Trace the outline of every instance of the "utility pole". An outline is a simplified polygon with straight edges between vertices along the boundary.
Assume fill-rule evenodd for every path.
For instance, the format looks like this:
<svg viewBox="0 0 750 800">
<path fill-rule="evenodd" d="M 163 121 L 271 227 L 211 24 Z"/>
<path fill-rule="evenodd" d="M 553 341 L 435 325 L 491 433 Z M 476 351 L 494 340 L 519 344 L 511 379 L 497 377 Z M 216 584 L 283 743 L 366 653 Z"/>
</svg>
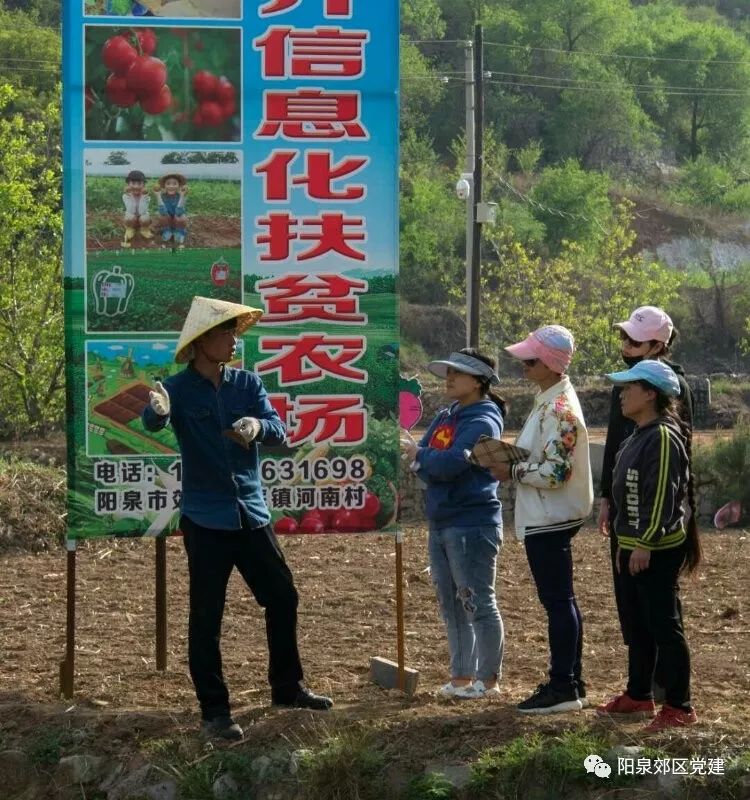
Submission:
<svg viewBox="0 0 750 800">
<path fill-rule="evenodd" d="M 473 189 L 475 165 L 474 118 L 475 111 L 474 80 L 474 61 L 473 42 L 469 40 L 464 43 L 466 80 L 465 89 L 465 135 L 466 155 L 465 170 L 462 177 L 469 185 L 469 193 L 466 199 L 466 259 L 465 263 L 466 277 L 466 346 L 472 346 L 471 333 L 472 298 L 473 294 L 472 275 L 472 255 L 474 220 L 474 198 Z"/>
<path fill-rule="evenodd" d="M 467 288 L 467 296 L 470 300 L 467 327 L 469 346 L 478 347 L 479 337 L 480 285 L 482 221 L 485 215 L 481 213 L 482 197 L 484 105 L 483 96 L 484 67 L 483 62 L 483 31 L 481 23 L 475 26 L 474 50 L 474 175 L 471 200 L 468 205 L 472 208 L 473 223 L 472 228 L 471 268 Z"/>
</svg>

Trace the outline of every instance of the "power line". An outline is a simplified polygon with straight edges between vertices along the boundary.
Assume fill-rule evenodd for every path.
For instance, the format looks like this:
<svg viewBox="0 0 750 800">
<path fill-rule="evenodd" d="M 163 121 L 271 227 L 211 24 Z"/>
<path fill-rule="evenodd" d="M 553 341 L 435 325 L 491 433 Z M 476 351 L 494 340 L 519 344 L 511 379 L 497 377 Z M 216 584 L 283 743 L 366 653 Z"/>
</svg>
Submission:
<svg viewBox="0 0 750 800">
<path fill-rule="evenodd" d="M 657 61 L 687 63 L 697 63 L 707 65 L 718 64 L 741 65 L 750 65 L 750 61 L 738 60 L 678 58 L 649 55 L 640 55 L 609 53 L 593 51 L 579 50 L 571 51 L 558 48 L 545 48 L 515 44 L 486 41 L 485 45 L 511 49 L 519 49 L 527 51 L 553 53 L 574 56 L 578 55 L 605 58 L 617 58 L 627 60 Z"/>
<path fill-rule="evenodd" d="M 601 91 L 627 91 L 632 90 L 637 93 L 656 92 L 668 95 L 704 97 L 746 97 L 749 91 L 724 87 L 685 87 L 665 85 L 633 84 L 628 83 L 620 84 L 603 81 L 588 81 L 584 79 L 565 78 L 561 76 L 545 76 L 526 73 L 514 73 L 498 71 L 490 71 L 487 83 L 501 85 L 560 90 Z M 452 82 L 465 83 L 464 72 L 443 72 L 436 74 L 429 75 L 402 74 L 400 79 L 434 81 L 445 84 Z M 526 81 L 492 80 L 494 75 L 549 81 L 564 81 L 568 83 L 539 83 Z"/>
<path fill-rule="evenodd" d="M 577 78 L 567 78 L 560 76 L 549 76 L 526 73 L 515 73 L 492 70 L 489 77 L 496 75 L 546 80 L 563 81 L 582 86 L 589 85 L 594 86 L 599 85 L 609 87 L 637 88 L 655 91 L 669 90 L 708 93 L 727 94 L 736 94 L 743 95 L 747 93 L 743 90 L 726 87 L 708 87 L 704 88 L 698 87 L 664 85 L 642 84 L 634 84 L 628 83 L 618 84 L 608 81 L 594 81 Z"/>
<path fill-rule="evenodd" d="M 20 58 L 9 56 L 4 57 L 0 56 L 0 62 L 27 63 L 48 64 L 52 64 L 59 65 L 61 60 L 37 59 L 30 59 Z"/>
<path fill-rule="evenodd" d="M 58 74 L 60 71 L 59 67 L 55 68 L 45 69 L 36 68 L 14 67 L 12 73 L 27 72 L 39 74 L 51 75 Z M 11 75 L 5 75 L 5 80 L 13 76 Z M 2 67 L 0 64 L 0 71 Z"/>
<path fill-rule="evenodd" d="M 463 44 L 468 40 L 462 39 L 407 39 L 408 42 L 415 44 L 424 44 L 428 43 L 433 44 Z"/>
<path fill-rule="evenodd" d="M 594 92 L 621 91 L 633 91 L 637 93 L 645 92 L 650 90 L 635 88 L 631 85 L 625 86 L 618 86 L 614 84 L 608 87 L 599 88 L 594 86 L 562 85 L 545 84 L 514 81 L 507 81 L 487 80 L 489 84 L 521 87 Z M 703 91 L 695 92 L 663 91 L 662 94 L 670 96 L 704 97 L 726 97 L 745 96 L 745 92 L 718 94 Z"/>
</svg>

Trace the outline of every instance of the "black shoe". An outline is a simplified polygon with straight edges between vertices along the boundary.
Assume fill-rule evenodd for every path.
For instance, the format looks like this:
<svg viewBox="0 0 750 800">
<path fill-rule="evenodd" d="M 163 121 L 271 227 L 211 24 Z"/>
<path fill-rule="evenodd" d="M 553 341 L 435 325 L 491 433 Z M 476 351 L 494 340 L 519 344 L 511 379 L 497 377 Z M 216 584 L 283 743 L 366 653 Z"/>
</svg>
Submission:
<svg viewBox="0 0 750 800">
<path fill-rule="evenodd" d="M 243 738 L 243 731 L 239 724 L 234 721 L 229 715 L 223 715 L 208 719 L 203 719 L 201 723 L 201 733 L 208 738 L 219 738 L 236 741 Z"/>
<path fill-rule="evenodd" d="M 306 687 L 299 687 L 294 695 L 288 696 L 278 696 L 272 697 L 272 706 L 295 708 L 300 708 L 325 711 L 330 709 L 333 705 L 333 701 L 329 698 L 325 696 L 315 694 Z"/>
<path fill-rule="evenodd" d="M 586 708 L 590 707 L 590 702 L 587 697 L 587 690 L 585 682 L 579 679 L 576 682 L 576 686 L 579 699 L 582 705 L 582 708 Z"/>
<path fill-rule="evenodd" d="M 531 696 L 517 705 L 518 711 L 525 714 L 547 714 L 568 711 L 581 710 L 582 704 L 575 687 L 564 689 L 557 689 L 548 684 L 540 684 Z"/>
</svg>

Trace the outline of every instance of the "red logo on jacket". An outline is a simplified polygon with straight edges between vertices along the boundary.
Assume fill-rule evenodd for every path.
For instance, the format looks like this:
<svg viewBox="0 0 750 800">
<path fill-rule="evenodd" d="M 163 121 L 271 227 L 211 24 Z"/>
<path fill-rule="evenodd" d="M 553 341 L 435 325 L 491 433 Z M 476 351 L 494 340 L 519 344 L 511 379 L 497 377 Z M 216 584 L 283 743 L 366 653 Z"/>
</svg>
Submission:
<svg viewBox="0 0 750 800">
<path fill-rule="evenodd" d="M 440 450 L 447 450 L 452 446 L 455 436 L 455 425 L 451 424 L 442 424 L 435 429 L 429 443 L 429 447 Z"/>
</svg>

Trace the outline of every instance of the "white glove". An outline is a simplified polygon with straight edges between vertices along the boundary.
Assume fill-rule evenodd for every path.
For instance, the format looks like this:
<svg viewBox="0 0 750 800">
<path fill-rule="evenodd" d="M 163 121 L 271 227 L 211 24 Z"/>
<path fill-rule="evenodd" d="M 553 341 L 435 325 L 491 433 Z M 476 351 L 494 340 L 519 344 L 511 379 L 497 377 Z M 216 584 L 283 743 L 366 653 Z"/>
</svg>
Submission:
<svg viewBox="0 0 750 800">
<path fill-rule="evenodd" d="M 402 454 L 402 458 L 407 459 L 411 462 L 415 459 L 416 453 L 418 449 L 418 445 L 408 431 L 402 430 L 400 433 L 400 437 L 399 441 Z"/>
<path fill-rule="evenodd" d="M 261 430 L 261 425 L 258 419 L 251 417 L 242 417 L 233 423 L 232 427 L 245 441 L 248 444 L 255 440 Z"/>
<path fill-rule="evenodd" d="M 149 392 L 150 404 L 155 413 L 161 416 L 165 416 L 169 415 L 171 406 L 169 395 L 166 389 L 160 381 L 156 381 L 154 389 Z"/>
</svg>

